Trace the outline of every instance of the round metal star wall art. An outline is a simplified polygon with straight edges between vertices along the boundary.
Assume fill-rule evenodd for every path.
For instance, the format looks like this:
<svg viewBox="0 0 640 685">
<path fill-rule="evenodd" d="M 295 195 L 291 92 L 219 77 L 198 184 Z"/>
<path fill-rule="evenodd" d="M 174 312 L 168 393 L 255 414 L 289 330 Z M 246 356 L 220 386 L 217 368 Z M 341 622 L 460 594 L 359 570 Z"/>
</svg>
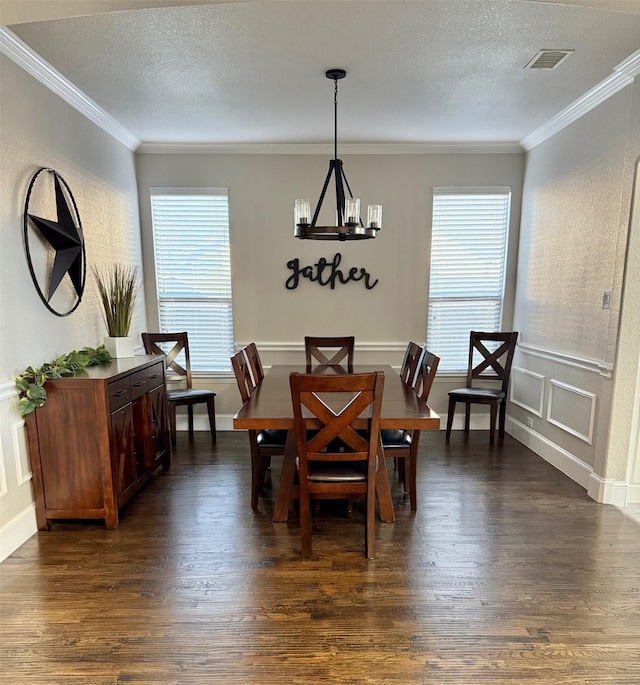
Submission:
<svg viewBox="0 0 640 685">
<path fill-rule="evenodd" d="M 41 168 L 32 177 L 26 197 L 24 213 L 24 242 L 30 273 L 39 296 L 49 311 L 58 316 L 64 317 L 72 313 L 80 304 L 84 290 L 86 278 L 86 257 L 83 232 L 77 207 L 69 186 L 57 172 L 49 168 Z M 49 265 L 53 256 L 53 265 L 41 270 L 47 272 L 37 276 L 29 240 L 29 228 L 30 224 L 38 232 L 48 252 L 47 259 Z M 66 311 L 59 311 L 50 302 L 67 274 L 72 287 L 71 301 Z M 30 212 L 32 205 L 45 206 L 53 200 L 50 183 L 45 183 L 47 176 L 52 177 L 55 196 L 56 219 L 42 217 Z M 48 280 L 45 293 L 40 283 Z M 38 202 L 33 201 L 38 194 Z"/>
</svg>

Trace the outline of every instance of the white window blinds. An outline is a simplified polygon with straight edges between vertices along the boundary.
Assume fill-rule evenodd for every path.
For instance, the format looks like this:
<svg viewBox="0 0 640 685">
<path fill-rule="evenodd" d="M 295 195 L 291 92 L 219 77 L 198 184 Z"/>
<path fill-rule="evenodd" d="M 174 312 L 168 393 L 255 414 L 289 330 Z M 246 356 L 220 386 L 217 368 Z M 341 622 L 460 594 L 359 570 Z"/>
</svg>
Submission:
<svg viewBox="0 0 640 685">
<path fill-rule="evenodd" d="M 468 364 L 469 334 L 471 330 L 489 332 L 500 330 L 504 289 L 506 254 L 511 195 L 510 188 L 434 188 L 429 303 L 427 340 L 428 349 L 441 357 L 439 371 L 447 373 L 466 372 Z"/>
<path fill-rule="evenodd" d="M 230 359 L 234 352 L 229 234 L 228 189 L 191 188 L 151 188 L 151 200 L 158 306 L 161 333 L 187 331 L 193 372 L 227 372 L 231 370 Z"/>
</svg>

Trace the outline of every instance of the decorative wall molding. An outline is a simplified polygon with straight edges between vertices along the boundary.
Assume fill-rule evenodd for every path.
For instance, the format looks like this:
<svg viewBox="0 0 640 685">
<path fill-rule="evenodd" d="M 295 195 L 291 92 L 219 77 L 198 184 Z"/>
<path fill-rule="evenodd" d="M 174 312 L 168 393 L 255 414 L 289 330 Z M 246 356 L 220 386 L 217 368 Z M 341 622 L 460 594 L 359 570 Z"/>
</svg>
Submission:
<svg viewBox="0 0 640 685">
<path fill-rule="evenodd" d="M 609 479 L 604 479 L 593 472 L 590 476 L 587 491 L 588 495 L 597 502 L 605 504 L 610 504 L 619 507 L 624 507 L 627 503 L 629 484 L 624 481 L 616 481 Z"/>
<path fill-rule="evenodd" d="M 15 386 L 15 381 L 12 380 L 0 383 L 0 401 L 4 401 L 9 399 L 15 396 L 16 397 L 19 395 Z"/>
<path fill-rule="evenodd" d="M 506 429 L 508 433 L 556 468 L 587 490 L 593 470 L 590 466 L 566 450 L 526 426 L 512 417 L 507 416 Z"/>
<path fill-rule="evenodd" d="M 595 421 L 596 395 L 588 391 L 564 383 L 554 379 L 550 379 L 550 387 L 547 411 L 547 421 L 568 433 L 577 437 L 590 445 L 592 444 Z M 571 426 L 552 416 L 554 408 L 554 399 L 555 395 L 554 390 L 557 388 L 572 393 L 587 400 L 590 404 L 589 417 L 587 433 L 583 433 Z"/>
<path fill-rule="evenodd" d="M 16 550 L 38 531 L 35 510 L 35 504 L 32 504 L 17 515 L 6 524 L 0 528 L 0 561 L 2 561 Z"/>
<path fill-rule="evenodd" d="M 625 505 L 634 504 L 640 504 L 640 484 L 631 483 L 628 488 L 627 496 Z"/>
<path fill-rule="evenodd" d="M 341 156 L 352 155 L 386 155 L 453 154 L 520 154 L 525 151 L 519 142 L 424 142 L 420 143 L 341 143 L 340 148 Z M 136 152 L 155 154 L 204 154 L 303 155 L 333 155 L 333 144 L 241 143 L 232 144 L 222 143 L 179 143 L 143 142 Z"/>
<path fill-rule="evenodd" d="M 0 498 L 8 494 L 8 490 L 4 457 L 4 453 L 2 445 L 2 441 L 0 439 Z"/>
<path fill-rule="evenodd" d="M 131 150 L 136 150 L 140 144 L 140 140 L 108 113 L 86 95 L 70 81 L 46 61 L 15 34 L 4 26 L 0 26 L 0 51 L 83 115 L 110 135 Z"/>
<path fill-rule="evenodd" d="M 640 49 L 613 68 L 613 73 L 558 113 L 539 128 L 521 140 L 520 143 L 525 150 L 529 151 L 571 124 L 622 89 L 633 82 L 635 76 L 640 73 Z"/>
<path fill-rule="evenodd" d="M 519 343 L 516 348 L 521 352 L 528 355 L 540 358 L 556 363 L 594 373 L 606 378 L 612 378 L 613 369 L 613 365 L 603 361 L 584 358 L 569 354 L 557 352 L 525 343 Z"/>
<path fill-rule="evenodd" d="M 544 388 L 545 376 L 525 369 L 513 366 L 512 369 L 512 380 L 510 384 L 510 401 L 514 404 L 524 409 L 528 412 L 542 418 L 544 395 Z M 534 379 L 539 382 L 539 399 L 537 407 L 531 406 L 520 400 L 516 399 L 515 395 L 517 383 L 516 380 L 519 376 L 523 376 Z"/>
<path fill-rule="evenodd" d="M 407 342 L 357 342 L 355 348 L 358 350 L 369 353 L 379 352 L 384 354 L 391 353 L 398 353 L 402 356 L 406 350 Z M 303 353 L 305 349 L 304 340 L 297 342 L 255 342 L 260 352 L 271 353 L 284 353 L 288 352 Z M 236 352 L 247 346 L 250 342 L 235 342 L 235 348 Z"/>
<path fill-rule="evenodd" d="M 32 479 L 32 474 L 29 465 L 29 454 L 26 436 L 26 425 L 23 419 L 12 424 L 12 436 L 13 450 L 18 487 Z M 27 463 L 26 471 L 23 467 L 23 455 Z"/>
</svg>

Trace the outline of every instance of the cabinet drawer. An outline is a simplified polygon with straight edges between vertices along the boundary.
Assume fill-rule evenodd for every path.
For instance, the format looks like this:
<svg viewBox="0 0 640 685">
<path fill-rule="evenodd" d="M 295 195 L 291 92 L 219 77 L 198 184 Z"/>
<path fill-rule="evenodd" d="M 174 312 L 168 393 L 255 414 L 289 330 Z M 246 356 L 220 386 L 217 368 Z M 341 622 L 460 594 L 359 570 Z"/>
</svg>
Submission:
<svg viewBox="0 0 640 685">
<path fill-rule="evenodd" d="M 144 369 L 131 375 L 130 379 L 131 381 L 131 399 L 133 400 L 147 393 L 149 387 L 147 370 Z"/>
<path fill-rule="evenodd" d="M 108 394 L 110 411 L 112 412 L 124 406 L 131 401 L 131 391 L 130 378 L 128 377 L 108 384 Z"/>
<path fill-rule="evenodd" d="M 164 362 L 160 362 L 154 365 L 147 368 L 148 379 L 148 383 L 149 391 L 163 384 L 163 366 Z"/>
</svg>

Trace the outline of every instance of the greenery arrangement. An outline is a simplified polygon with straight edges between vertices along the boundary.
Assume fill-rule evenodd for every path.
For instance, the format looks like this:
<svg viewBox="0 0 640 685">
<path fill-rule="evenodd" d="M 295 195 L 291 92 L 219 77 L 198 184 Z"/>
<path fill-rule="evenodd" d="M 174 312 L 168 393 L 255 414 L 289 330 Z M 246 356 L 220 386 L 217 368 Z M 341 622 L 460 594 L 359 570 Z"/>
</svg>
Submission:
<svg viewBox="0 0 640 685">
<path fill-rule="evenodd" d="M 141 281 L 137 266 L 116 263 L 108 269 L 102 271 L 94 266 L 93 272 L 97 282 L 100 297 L 103 307 L 104 318 L 109 336 L 114 337 L 128 337 L 136 299 L 141 286 Z"/>
<path fill-rule="evenodd" d="M 79 351 L 75 350 L 37 368 L 30 366 L 21 374 L 16 377 L 15 384 L 20 396 L 18 404 L 18 410 L 21 416 L 25 416 L 45 404 L 47 394 L 43 384 L 49 379 L 55 379 L 73 375 L 80 369 L 90 366 L 108 363 L 111 359 L 110 353 L 101 345 L 97 349 L 86 347 Z"/>
</svg>

